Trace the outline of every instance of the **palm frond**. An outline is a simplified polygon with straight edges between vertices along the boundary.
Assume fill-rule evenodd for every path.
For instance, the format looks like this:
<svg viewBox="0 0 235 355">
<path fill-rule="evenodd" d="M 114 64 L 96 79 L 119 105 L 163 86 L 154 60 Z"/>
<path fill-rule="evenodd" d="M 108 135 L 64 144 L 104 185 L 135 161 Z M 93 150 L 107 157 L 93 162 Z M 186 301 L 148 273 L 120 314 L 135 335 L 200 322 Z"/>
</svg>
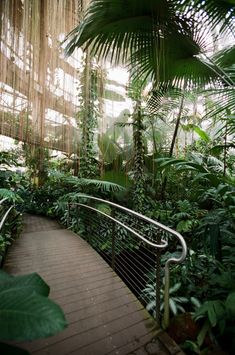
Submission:
<svg viewBox="0 0 235 355">
<path fill-rule="evenodd" d="M 114 192 L 125 191 L 125 188 L 122 186 L 112 182 L 101 180 L 91 179 L 79 178 L 73 177 L 69 177 L 65 179 L 65 182 L 74 186 L 78 188 L 92 186 L 99 190 L 99 191 L 106 192 Z"/>
<path fill-rule="evenodd" d="M 228 0 L 208 0 L 204 1 L 198 0 L 182 0 L 184 1 L 178 0 L 178 8 L 192 16 L 200 14 L 199 20 L 203 23 L 204 26 L 210 26 L 212 29 L 219 28 L 220 32 L 233 32 L 234 30 L 235 5 L 234 1 Z"/>
<path fill-rule="evenodd" d="M 66 53 L 71 55 L 76 47 L 90 48 L 92 53 L 103 59 L 108 59 L 112 62 L 117 63 L 121 61 L 130 65 L 133 78 L 137 81 L 141 76 L 143 83 L 148 79 L 152 80 L 155 84 L 161 81 L 169 83 L 173 81 L 179 84 L 186 80 L 191 84 L 208 82 L 216 77 L 215 72 L 204 63 L 198 56 L 202 50 L 205 43 L 202 37 L 198 33 L 197 22 L 195 25 L 193 19 L 185 16 L 177 10 L 178 2 L 163 0 L 158 1 L 152 0 L 107 0 L 92 0 L 82 23 L 73 30 L 67 37 Z"/>
</svg>

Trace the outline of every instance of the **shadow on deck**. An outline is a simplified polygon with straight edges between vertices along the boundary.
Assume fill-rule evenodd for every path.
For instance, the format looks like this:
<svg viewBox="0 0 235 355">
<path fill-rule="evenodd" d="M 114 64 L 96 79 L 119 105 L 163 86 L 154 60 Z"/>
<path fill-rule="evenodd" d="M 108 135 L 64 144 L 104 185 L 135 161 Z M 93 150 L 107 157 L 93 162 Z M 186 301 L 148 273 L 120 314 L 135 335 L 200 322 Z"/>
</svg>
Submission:
<svg viewBox="0 0 235 355">
<path fill-rule="evenodd" d="M 48 338 L 20 344 L 22 348 L 26 349 L 32 354 L 49 354 L 53 355 L 72 354 L 84 355 L 125 354 L 143 355 L 147 354 L 170 355 L 183 354 L 179 347 L 172 341 L 166 333 L 156 328 L 154 321 L 136 298 L 102 258 L 85 241 L 69 230 L 63 228 L 56 222 L 45 217 L 26 215 L 24 231 L 21 236 L 10 249 L 4 266 L 5 270 L 12 274 L 23 274 L 37 271 L 51 287 L 50 297 L 62 307 L 69 325 L 63 332 Z"/>
</svg>

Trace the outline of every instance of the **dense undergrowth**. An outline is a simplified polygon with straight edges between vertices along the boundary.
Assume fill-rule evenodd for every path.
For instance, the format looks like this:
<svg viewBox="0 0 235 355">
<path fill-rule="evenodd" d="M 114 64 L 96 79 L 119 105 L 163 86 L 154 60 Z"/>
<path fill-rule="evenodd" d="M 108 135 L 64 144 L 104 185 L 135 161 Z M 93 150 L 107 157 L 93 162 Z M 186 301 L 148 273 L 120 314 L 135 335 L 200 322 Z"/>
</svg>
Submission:
<svg viewBox="0 0 235 355">
<path fill-rule="evenodd" d="M 227 351 L 233 354 L 235 347 L 234 339 L 235 329 L 234 319 L 235 313 L 235 254 L 235 188 L 233 159 L 227 166 L 227 172 L 225 176 L 220 168 L 218 155 L 215 160 L 206 158 L 202 151 L 195 151 L 182 159 L 161 157 L 157 159 L 158 170 L 154 174 L 146 170 L 146 181 L 144 193 L 141 197 L 143 201 L 143 213 L 179 231 L 184 237 L 188 246 L 188 255 L 186 261 L 183 265 L 176 265 L 171 267 L 171 284 L 170 297 L 172 324 L 176 327 L 182 327 L 182 319 L 185 328 L 176 339 L 188 353 L 200 353 L 208 351 L 219 345 Z M 1 171 L 1 196 L 5 197 L 9 189 L 12 199 L 16 204 L 18 211 L 40 214 L 60 219 L 65 224 L 67 220 L 67 201 L 77 201 L 77 193 L 84 193 L 110 200 L 131 208 L 135 207 L 133 200 L 133 184 L 127 187 L 107 181 L 79 178 L 55 169 L 47 171 L 47 178 L 42 186 L 34 186 L 26 176 L 6 169 Z M 154 296 L 154 279 L 152 283 L 146 284 L 142 291 Z M 82 228 L 74 222 L 74 230 L 82 235 Z M 154 308 L 154 298 L 146 307 L 151 312 Z M 7 235 L 5 244 L 9 244 L 11 240 Z M 6 247 L 1 244 L 2 251 Z M 169 332 L 173 333 L 170 325 Z"/>
</svg>

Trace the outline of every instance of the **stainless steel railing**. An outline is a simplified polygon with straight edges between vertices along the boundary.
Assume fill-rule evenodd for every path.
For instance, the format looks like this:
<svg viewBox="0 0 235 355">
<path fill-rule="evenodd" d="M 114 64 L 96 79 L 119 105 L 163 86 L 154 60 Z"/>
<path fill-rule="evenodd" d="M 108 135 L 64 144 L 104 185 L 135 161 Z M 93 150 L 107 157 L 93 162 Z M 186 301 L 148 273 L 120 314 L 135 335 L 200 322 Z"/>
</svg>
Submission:
<svg viewBox="0 0 235 355">
<path fill-rule="evenodd" d="M 3 215 L 3 216 L 0 222 L 0 233 L 1 231 L 3 226 L 10 212 L 14 207 L 14 205 L 11 206 L 7 209 Z M 2 198 L 4 199 L 0 200 L 0 206 L 6 201 L 9 199 L 7 198 Z"/>
<path fill-rule="evenodd" d="M 73 217 L 79 226 L 79 222 L 83 227 L 83 234 L 93 246 L 101 252 L 104 245 L 109 244 L 109 250 L 105 253 L 105 259 L 110 254 L 110 263 L 113 269 L 117 271 L 123 279 L 128 281 L 132 289 L 140 289 L 139 284 L 139 279 L 142 278 L 141 283 L 146 282 L 146 275 L 138 275 L 136 280 L 135 264 L 138 264 L 139 271 L 143 269 L 148 275 L 149 270 L 155 268 L 155 275 L 148 276 L 150 280 L 155 278 L 155 311 L 157 323 L 160 325 L 160 314 L 161 302 L 160 298 L 161 280 L 161 252 L 165 249 L 170 246 L 169 240 L 173 237 L 172 244 L 176 248 L 175 242 L 176 240 L 181 248 L 179 257 L 171 257 L 167 258 L 164 268 L 164 276 L 165 280 L 164 289 L 164 311 L 162 325 L 166 328 L 169 324 L 169 299 L 170 277 L 170 264 L 175 263 L 180 264 L 185 260 L 187 252 L 187 247 L 184 239 L 181 234 L 162 224 L 152 219 L 118 204 L 92 196 L 81 194 L 77 196 L 85 201 L 68 203 L 68 208 L 67 223 L 69 227 Z M 138 256 L 138 260 L 133 258 L 133 250 Z M 102 207 L 109 206 L 108 210 Z M 90 213 L 84 213 L 81 209 Z M 101 244 L 97 241 L 101 238 Z M 106 223 L 110 221 L 111 225 Z M 109 232 L 107 235 L 107 228 Z M 127 244 L 129 249 L 127 251 Z"/>
<path fill-rule="evenodd" d="M 9 207 L 4 210 L 3 211 L 3 212 L 0 218 L 1 218 L 0 223 L 0 232 L 1 234 L 4 225 L 11 211 L 14 207 L 14 205 L 13 205 Z M 8 202 L 9 199 L 7 197 L 0 200 L 0 208 L 2 208 L 2 205 L 5 203 L 3 202 Z M 2 266 L 3 256 L 4 255 L 0 255 L 0 267 Z"/>
</svg>

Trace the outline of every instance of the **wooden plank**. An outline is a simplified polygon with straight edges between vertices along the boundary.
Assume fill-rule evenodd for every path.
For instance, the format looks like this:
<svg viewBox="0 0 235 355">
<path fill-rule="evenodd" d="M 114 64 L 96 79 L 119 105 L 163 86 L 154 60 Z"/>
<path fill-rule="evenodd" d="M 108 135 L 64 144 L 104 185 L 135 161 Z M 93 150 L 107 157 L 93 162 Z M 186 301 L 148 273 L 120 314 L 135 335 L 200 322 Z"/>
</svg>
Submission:
<svg viewBox="0 0 235 355">
<path fill-rule="evenodd" d="M 29 343 L 25 347 L 30 351 L 34 350 L 35 351 L 47 347 L 48 345 L 52 345 L 69 337 L 78 334 L 83 330 L 83 332 L 90 330 L 88 329 L 96 328 L 112 321 L 118 315 L 119 319 L 132 313 L 132 309 L 131 309 L 126 305 L 121 305 L 120 307 L 106 311 L 105 313 L 97 314 L 93 315 L 89 318 L 83 319 L 79 319 L 77 322 L 71 323 L 67 329 L 56 336 L 47 338 L 48 339 L 42 339 Z"/>
<path fill-rule="evenodd" d="M 17 274 L 22 273 L 36 271 L 48 282 L 51 288 L 50 297 L 63 307 L 69 326 L 63 332 L 48 338 L 20 344 L 32 354 L 63 355 L 71 353 L 82 355 L 102 355 L 110 353 L 117 354 L 126 354 L 132 352 L 146 342 L 151 340 L 154 334 L 156 325 L 137 299 L 100 256 L 83 240 L 70 231 L 62 229 L 54 230 L 29 232 L 25 232 L 9 252 L 5 266 L 6 270 Z M 38 229 L 42 223 L 48 223 L 41 218 L 37 223 Z M 29 218 L 28 222 L 36 225 L 35 218 Z M 170 354 L 166 350 L 165 355 Z"/>
</svg>

